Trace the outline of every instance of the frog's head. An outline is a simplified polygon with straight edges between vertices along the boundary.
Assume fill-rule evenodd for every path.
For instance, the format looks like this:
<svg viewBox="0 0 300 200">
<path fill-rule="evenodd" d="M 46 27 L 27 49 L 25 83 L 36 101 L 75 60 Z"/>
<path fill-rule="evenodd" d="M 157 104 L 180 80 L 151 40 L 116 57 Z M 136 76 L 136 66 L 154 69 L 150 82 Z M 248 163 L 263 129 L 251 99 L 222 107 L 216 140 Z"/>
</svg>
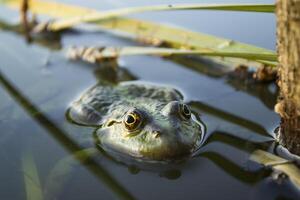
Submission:
<svg viewBox="0 0 300 200">
<path fill-rule="evenodd" d="M 105 119 L 101 128 L 97 130 L 96 134 L 100 142 L 101 146 L 123 153 L 129 154 L 132 156 L 148 160 L 172 160 L 181 158 L 195 152 L 199 147 L 202 136 L 202 129 L 200 124 L 192 113 L 190 109 L 187 105 L 177 101 L 173 101 L 167 104 L 158 106 L 153 106 L 149 105 L 142 107 L 135 106 L 131 107 L 125 107 L 121 106 L 112 111 Z"/>
</svg>

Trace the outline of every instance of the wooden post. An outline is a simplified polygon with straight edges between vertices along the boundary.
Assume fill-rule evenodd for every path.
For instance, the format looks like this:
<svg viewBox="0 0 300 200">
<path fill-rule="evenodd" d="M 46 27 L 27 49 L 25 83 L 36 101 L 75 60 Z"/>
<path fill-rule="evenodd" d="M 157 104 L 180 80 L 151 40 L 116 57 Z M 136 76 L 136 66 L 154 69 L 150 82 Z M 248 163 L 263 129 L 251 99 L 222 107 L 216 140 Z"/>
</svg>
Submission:
<svg viewBox="0 0 300 200">
<path fill-rule="evenodd" d="M 277 0 L 276 5 L 277 27 L 277 49 L 279 57 L 279 79 L 278 84 L 280 88 L 280 96 L 277 104 L 275 107 L 275 111 L 281 115 L 281 123 L 279 137 L 279 142 L 292 153 L 300 155 L 300 0 Z"/>
</svg>

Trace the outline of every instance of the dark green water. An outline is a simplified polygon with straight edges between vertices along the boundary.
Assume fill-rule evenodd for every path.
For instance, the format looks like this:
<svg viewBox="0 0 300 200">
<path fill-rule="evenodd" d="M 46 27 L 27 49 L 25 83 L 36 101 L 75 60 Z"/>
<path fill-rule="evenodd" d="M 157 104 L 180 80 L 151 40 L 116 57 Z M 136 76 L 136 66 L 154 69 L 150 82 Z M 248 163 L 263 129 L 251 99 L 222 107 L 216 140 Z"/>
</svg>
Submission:
<svg viewBox="0 0 300 200">
<path fill-rule="evenodd" d="M 31 155 L 36 166 L 40 183 L 45 195 L 45 199 L 146 199 L 299 199 L 298 195 L 288 183 L 278 184 L 270 178 L 268 170 L 261 169 L 248 161 L 250 153 L 258 148 L 273 152 L 273 131 L 279 123 L 279 119 L 272 109 L 276 100 L 276 87 L 272 84 L 252 84 L 223 77 L 213 77 L 193 70 L 177 62 L 156 57 L 142 56 L 120 58 L 120 66 L 138 80 L 169 85 L 180 90 L 193 108 L 198 111 L 207 127 L 206 142 L 198 156 L 182 164 L 170 166 L 166 169 L 141 170 L 133 166 L 129 167 L 113 160 L 100 151 L 93 155 L 94 159 L 83 162 L 79 155 L 73 159 L 69 157 L 89 143 L 92 148 L 92 135 L 93 129 L 74 125 L 67 121 L 65 117 L 66 110 L 71 101 L 79 96 L 82 91 L 96 83 L 99 78 L 103 77 L 103 72 L 88 64 L 68 61 L 65 57 L 63 49 L 50 49 L 49 44 L 53 47 L 59 44 L 64 48 L 73 44 L 116 45 L 135 45 L 134 42 L 112 36 L 106 33 L 84 31 L 76 33 L 66 33 L 57 41 L 51 40 L 47 46 L 36 43 L 27 44 L 22 36 L 5 28 L 0 33 L 0 161 L 0 199 L 26 199 L 26 189 L 23 177 L 32 179 L 34 187 L 38 185 L 29 171 L 24 170 L 24 157 Z M 252 34 L 251 43 L 265 47 L 274 48 L 273 35 L 264 39 L 260 34 Z M 62 160 L 68 157 L 72 167 L 53 177 Z M 275 24 L 269 15 L 260 15 L 260 20 L 270 25 L 266 26 L 266 32 L 273 32 Z M 4 10 L 3 19 L 13 18 L 16 14 Z M 239 34 L 231 35 L 227 29 L 222 36 L 237 39 Z M 247 14 L 250 23 L 255 24 L 256 15 Z M 242 41 L 250 38 L 240 36 Z M 218 31 L 208 28 L 208 32 Z"/>
</svg>

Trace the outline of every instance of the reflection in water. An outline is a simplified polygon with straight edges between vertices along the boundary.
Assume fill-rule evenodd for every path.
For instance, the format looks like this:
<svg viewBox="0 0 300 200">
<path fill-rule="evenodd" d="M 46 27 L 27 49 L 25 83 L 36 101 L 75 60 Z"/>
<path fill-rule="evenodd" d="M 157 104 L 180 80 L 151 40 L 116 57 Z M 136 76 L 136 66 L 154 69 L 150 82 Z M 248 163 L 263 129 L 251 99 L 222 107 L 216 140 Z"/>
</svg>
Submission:
<svg viewBox="0 0 300 200">
<path fill-rule="evenodd" d="M 77 165 L 78 167 L 78 160 L 83 165 L 87 167 L 91 167 L 96 169 L 100 167 L 99 163 L 90 163 L 91 160 L 97 156 L 99 156 L 99 151 L 95 148 L 91 148 L 89 149 L 85 149 L 74 152 L 71 155 L 64 158 L 58 161 L 51 170 L 48 174 L 44 184 L 44 196 L 48 199 L 55 199 L 60 196 L 64 189 L 67 185 L 68 182 L 74 174 L 73 172 L 76 167 Z M 122 196 L 118 196 L 125 199 L 128 197 L 120 195 Z M 107 173 L 107 171 L 103 171 L 102 173 Z M 105 178 L 101 181 L 105 182 Z"/>
<path fill-rule="evenodd" d="M 74 143 L 71 139 L 66 136 L 67 134 L 61 130 L 52 122 L 45 116 L 27 99 L 17 90 L 12 86 L 2 74 L 0 74 L 0 80 L 2 85 L 21 106 L 26 110 L 28 114 L 46 129 L 55 139 L 61 143 L 61 145 L 71 152 L 75 152 L 72 157 L 77 159 L 85 166 L 90 170 L 99 178 L 109 186 L 116 194 L 121 196 L 123 198 L 130 199 L 133 197 L 125 191 L 112 177 L 110 177 L 109 173 L 99 166 L 99 163 L 95 162 L 91 157 L 91 153 L 83 153 L 87 151 L 82 151 L 80 147 Z M 260 176 L 261 178 L 263 172 L 255 173 L 246 171 L 220 155 L 216 153 L 210 152 L 204 152 L 199 155 L 200 156 L 206 157 L 214 162 L 221 167 L 228 173 L 237 178 L 246 182 L 255 182 Z M 239 145 L 241 143 L 240 139 L 224 134 L 215 133 L 207 141 L 204 145 L 206 145 L 213 141 L 217 140 L 234 146 L 238 145 L 239 148 L 242 148 L 246 145 Z M 162 172 L 160 176 L 174 179 L 180 177 L 181 172 L 177 170 L 172 170 L 168 171 Z M 263 148 L 263 146 L 254 145 L 253 148 L 257 148 L 258 147 Z M 89 165 L 85 165 L 87 159 L 88 161 Z M 136 172 L 139 170 L 132 170 Z M 88 150 L 93 152 L 96 153 L 92 150 Z"/>
<path fill-rule="evenodd" d="M 189 56 L 183 56 L 173 55 L 165 58 L 169 59 L 171 61 L 175 62 L 198 73 L 207 75 L 208 76 L 215 78 L 221 78 L 228 73 L 234 69 L 230 68 L 229 68 L 225 66 L 214 62 L 208 59 L 202 58 L 203 57 Z"/>
<path fill-rule="evenodd" d="M 265 142 L 256 142 L 258 143 L 251 142 L 247 140 L 239 138 L 228 133 L 220 131 L 213 131 L 210 136 L 205 142 L 203 145 L 204 146 L 209 144 L 213 142 L 220 142 L 224 144 L 227 144 L 234 147 L 244 151 L 246 151 L 250 153 L 257 149 L 267 150 L 274 142 L 275 141 Z"/>
<path fill-rule="evenodd" d="M 130 81 L 138 79 L 130 72 L 130 71 L 125 68 L 119 67 L 117 62 L 116 64 L 115 61 L 111 61 L 114 63 L 107 62 L 105 63 L 101 63 L 101 66 L 96 66 L 94 73 L 97 79 L 102 82 L 107 82 L 110 84 L 117 84 L 124 81 Z M 116 67 L 112 67 L 112 65 L 116 65 L 118 66 Z"/>
<path fill-rule="evenodd" d="M 75 143 L 67 136 L 69 134 L 62 130 L 50 120 L 35 106 L 18 91 L 13 86 L 4 76 L 0 74 L 0 81 L 2 85 L 10 94 L 36 122 L 46 129 L 49 134 L 53 137 L 65 148 L 70 152 L 71 156 L 64 159 L 57 163 L 56 167 L 51 171 L 47 178 L 45 186 L 45 193 L 52 193 L 55 197 L 55 192 L 60 192 L 64 187 L 64 181 L 57 185 L 53 184 L 57 177 L 66 176 L 62 180 L 66 180 L 73 175 L 72 170 L 79 162 L 91 172 L 120 198 L 125 199 L 134 199 L 134 197 L 120 185 L 100 163 L 94 160 L 92 156 L 107 156 L 97 149 L 83 149 Z M 271 172 L 265 170 L 253 171 L 249 171 L 239 165 L 222 154 L 223 152 L 211 148 L 210 144 L 217 142 L 228 145 L 249 153 L 255 149 L 267 149 L 270 143 L 256 143 L 241 139 L 221 131 L 217 131 L 212 133 L 203 145 L 205 149 L 199 153 L 199 157 L 204 157 L 210 160 L 227 173 L 236 179 L 248 184 L 253 185 L 266 176 Z M 254 133 L 269 137 L 271 136 L 262 126 L 244 118 L 239 117 L 227 112 L 199 102 L 190 102 L 191 106 L 197 110 L 217 117 L 223 120 L 236 124 L 249 130 Z M 228 79 L 227 83 L 239 90 L 244 91 L 262 100 L 271 109 L 275 101 L 276 94 L 269 91 L 267 84 L 260 84 L 242 83 L 233 79 Z M 95 69 L 95 76 L 103 80 L 116 84 L 121 81 L 134 80 L 137 78 L 126 70 L 122 68 L 116 72 L 112 68 L 101 67 Z M 60 35 L 54 36 L 53 34 L 54 39 L 51 39 L 37 36 L 34 41 L 41 45 L 51 49 L 56 49 L 61 48 L 60 41 Z M 185 171 L 173 166 L 169 169 L 153 172 L 158 173 L 165 181 L 165 178 L 176 180 L 181 178 Z M 202 65 L 197 59 L 197 62 L 193 63 L 193 67 L 203 73 L 216 78 L 223 77 L 227 71 L 210 71 L 211 67 L 206 64 Z M 128 171 L 136 176 L 143 174 L 139 171 L 144 168 L 129 164 Z M 19 26 L 11 26 L 4 23 L 0 23 L 3 29 L 15 32 L 19 32 Z M 188 66 L 191 59 L 183 59 Z M 66 170 L 63 174 L 60 170 Z M 274 139 L 270 138 L 271 142 Z"/>
<path fill-rule="evenodd" d="M 210 160 L 220 167 L 230 175 L 235 178 L 246 183 L 250 184 L 254 184 L 259 181 L 264 177 L 270 175 L 270 172 L 266 172 L 265 170 L 262 170 L 255 172 L 248 171 L 241 167 L 236 164 L 228 159 L 225 158 L 221 155 L 217 153 L 213 152 L 205 152 L 200 154 L 199 155 L 199 156 L 208 158 Z"/>
<path fill-rule="evenodd" d="M 217 117 L 223 119 L 221 120 L 227 121 L 245 128 L 255 133 L 266 136 L 270 136 L 270 135 L 265 129 L 265 128 L 260 125 L 256 123 L 246 119 L 232 114 L 219 109 L 200 102 L 193 101 L 189 103 L 195 110 L 199 111 L 199 113 L 203 112 Z"/>
<path fill-rule="evenodd" d="M 26 40 L 30 43 L 34 43 L 52 50 L 58 50 L 62 48 L 61 41 L 61 35 L 63 32 L 51 32 L 47 33 L 31 35 L 30 39 L 28 39 Z M 25 32 L 23 26 L 19 24 L 13 25 L 0 20 L 0 28 L 1 30 L 10 31 L 21 35 L 27 38 L 29 37 L 26 31 Z M 30 28 L 34 25 L 33 24 L 29 24 Z"/>
<path fill-rule="evenodd" d="M 56 139 L 64 148 L 72 153 L 80 151 L 82 148 L 75 143 L 67 136 L 68 134 L 63 131 L 58 127 L 50 120 L 35 106 L 26 98 L 22 95 L 23 94 L 19 91 L 0 73 L 0 82 L 3 87 L 18 103 L 28 114 L 31 117 L 39 124 L 46 129 L 48 133 Z M 119 197 L 123 199 L 134 199 L 132 195 L 125 190 L 111 175 L 94 160 L 87 155 L 79 156 L 73 156 L 83 165 L 89 170 L 101 181 L 106 184 L 108 188 L 109 188 Z M 81 160 L 82 157 L 85 160 Z"/>
<path fill-rule="evenodd" d="M 99 163 L 95 163 L 95 161 L 91 160 L 90 154 L 91 152 L 87 154 L 80 150 L 81 148 L 77 145 L 70 139 L 65 135 L 68 135 L 61 130 L 46 117 L 33 105 L 25 98 L 7 81 L 5 77 L 1 73 L 0 80 L 5 89 L 9 92 L 30 115 L 40 124 L 57 140 L 67 149 L 72 152 L 76 152 L 72 157 L 77 159 L 103 181 L 114 188 L 114 192 L 121 193 L 121 196 L 130 199 L 131 196 L 117 185 L 119 184 L 113 180 L 104 169 L 99 166 Z M 214 162 L 221 167 L 227 172 L 240 180 L 251 183 L 255 182 L 266 172 L 248 172 L 238 166 L 237 165 L 218 154 L 213 152 L 205 152 L 198 155 L 201 156 L 206 157 Z M 204 145 L 211 143 L 209 142 L 219 141 L 235 146 L 239 148 L 245 148 L 244 141 L 228 134 L 222 133 L 221 134 L 216 132 L 206 141 Z M 181 172 L 177 170 L 167 171 L 161 173 L 161 176 L 171 178 L 177 178 L 180 176 Z M 263 145 L 251 144 L 245 146 L 251 149 L 261 148 L 264 149 L 267 147 Z M 89 165 L 85 165 L 87 158 Z M 137 172 L 137 169 L 133 170 L 131 167 L 131 171 Z M 64 168 L 67 165 L 63 164 Z"/>
<path fill-rule="evenodd" d="M 183 66 L 188 68 L 194 71 L 214 78 L 221 79 L 226 77 L 226 83 L 234 88 L 234 89 L 245 92 L 257 98 L 263 102 L 270 110 L 273 110 L 277 100 L 278 92 L 278 87 L 273 83 L 265 83 L 257 82 L 250 77 L 244 77 L 239 78 L 236 76 L 230 76 L 230 74 L 234 69 L 234 67 L 230 67 L 218 64 L 203 58 L 199 57 L 191 56 L 193 57 L 187 56 L 170 56 L 169 59 L 182 65 Z M 274 86 L 275 91 L 270 91 L 270 86 Z"/>
<path fill-rule="evenodd" d="M 179 170 L 171 170 L 167 171 L 160 173 L 160 176 L 163 177 L 168 178 L 166 179 L 174 180 L 178 179 L 181 175 L 181 171 Z"/>
<path fill-rule="evenodd" d="M 249 94 L 259 99 L 266 106 L 271 110 L 274 110 L 274 107 L 276 103 L 279 92 L 277 85 L 274 83 L 256 83 L 255 81 L 238 79 L 233 77 L 234 78 L 228 78 L 226 82 L 230 85 L 237 90 L 242 91 L 244 91 Z M 274 91 L 271 90 L 271 87 L 274 87 Z"/>
<path fill-rule="evenodd" d="M 133 175 L 138 174 L 140 171 L 141 170 L 137 167 L 133 165 L 129 166 L 128 167 L 128 171 Z"/>
<path fill-rule="evenodd" d="M 212 133 L 208 139 L 207 139 L 203 145 L 207 147 L 205 151 L 200 153 L 196 156 L 205 157 L 212 161 L 220 167 L 229 174 L 237 179 L 250 184 L 254 184 L 259 181 L 264 177 L 269 176 L 271 171 L 267 171 L 262 168 L 260 170 L 252 171 L 247 170 L 245 167 L 241 167 L 228 159 L 227 160 L 225 156 L 221 156 L 223 152 L 212 152 L 217 151 L 212 148 L 208 148 L 210 144 L 218 142 L 222 144 L 226 144 L 246 152 L 250 153 L 257 149 L 267 150 L 273 142 L 264 142 L 256 143 L 236 137 L 228 133 L 220 131 L 216 131 Z"/>
</svg>

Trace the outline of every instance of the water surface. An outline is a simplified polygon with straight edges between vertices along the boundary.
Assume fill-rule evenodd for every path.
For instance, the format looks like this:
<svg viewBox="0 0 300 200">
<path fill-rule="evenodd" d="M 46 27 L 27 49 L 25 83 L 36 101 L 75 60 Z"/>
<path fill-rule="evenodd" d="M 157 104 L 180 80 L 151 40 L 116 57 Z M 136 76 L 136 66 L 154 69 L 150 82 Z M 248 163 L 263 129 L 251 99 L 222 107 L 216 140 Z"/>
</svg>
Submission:
<svg viewBox="0 0 300 200">
<path fill-rule="evenodd" d="M 97 83 L 103 76 L 96 67 L 85 63 L 68 61 L 64 55 L 64 48 L 73 44 L 82 45 L 138 45 L 133 41 L 119 38 L 104 32 L 84 31 L 66 33 L 57 41 L 52 41 L 51 44 L 60 44 L 63 49 L 52 49 L 48 46 L 35 43 L 27 44 L 24 37 L 8 29 L 0 31 L 0 83 L 0 131 L 0 156 L 1 160 L 0 177 L 0 194 L 0 199 L 26 199 L 24 176 L 30 176 L 30 172 L 24 171 L 22 159 L 27 155 L 31 155 L 35 163 L 42 188 L 48 198 L 67 199 L 178 199 L 297 199 L 295 192 L 287 183 L 279 184 L 272 181 L 267 170 L 254 170 L 248 159 L 252 151 L 258 148 L 272 152 L 273 146 L 274 130 L 279 122 L 279 117 L 273 111 L 274 102 L 276 102 L 276 87 L 272 84 L 254 85 L 246 82 L 233 80 L 226 77 L 213 77 L 195 71 L 169 59 L 147 56 L 122 57 L 119 61 L 122 69 L 126 69 L 131 76 L 138 80 L 171 86 L 180 90 L 193 108 L 198 111 L 207 127 L 206 142 L 198 156 L 182 164 L 172 166 L 165 170 L 141 170 L 133 166 L 127 166 L 112 159 L 102 152 L 98 151 L 91 162 L 83 162 L 70 156 L 87 145 L 93 146 L 93 129 L 72 124 L 65 117 L 66 110 L 71 101 L 76 98 L 86 89 Z M 168 14 L 150 14 L 135 16 L 156 21 L 165 15 L 164 22 L 253 44 L 274 50 L 275 38 L 275 23 L 274 16 L 270 14 L 207 12 L 189 12 L 185 11 Z M 86 6 L 105 9 L 127 6 L 150 4 L 148 1 L 121 1 L 113 0 L 101 4 L 91 1 L 77 2 Z M 54 169 L 68 156 L 72 167 L 64 173 L 53 178 Z M 6 16 L 0 16 L 4 19 L 14 18 L 17 14 L 6 10 Z M 203 23 L 194 24 L 191 17 L 203 19 Z"/>
</svg>

